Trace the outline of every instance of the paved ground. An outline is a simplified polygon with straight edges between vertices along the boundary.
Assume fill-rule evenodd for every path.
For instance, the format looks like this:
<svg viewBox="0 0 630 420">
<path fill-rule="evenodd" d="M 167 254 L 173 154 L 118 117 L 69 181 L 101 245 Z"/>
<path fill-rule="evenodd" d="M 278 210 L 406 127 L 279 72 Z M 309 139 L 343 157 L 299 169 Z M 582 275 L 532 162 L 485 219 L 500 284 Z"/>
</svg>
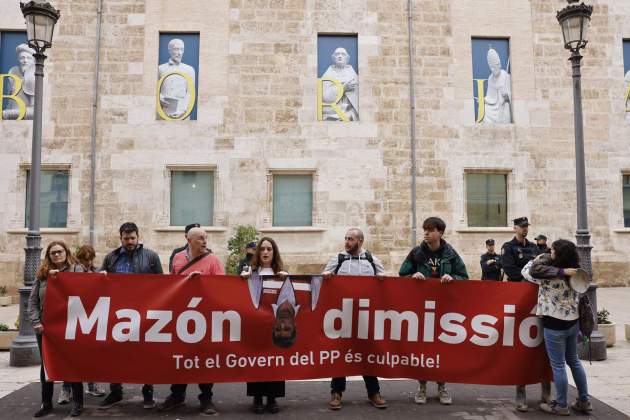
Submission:
<svg viewBox="0 0 630 420">
<path fill-rule="evenodd" d="M 327 407 L 328 381 L 291 382 L 287 384 L 287 396 L 279 400 L 282 411 L 275 418 L 308 419 L 335 418 L 354 419 L 377 418 L 400 419 L 423 417 L 432 419 L 515 420 L 550 419 L 549 415 L 535 409 L 540 390 L 537 386 L 528 387 L 530 409 L 529 413 L 517 413 L 513 408 L 513 387 L 454 385 L 450 387 L 456 403 L 452 406 L 441 406 L 434 397 L 426 406 L 419 406 L 411 402 L 417 383 L 407 380 L 392 380 L 381 383 L 383 392 L 389 403 L 389 409 L 379 411 L 368 404 L 362 382 L 349 382 L 348 390 L 344 395 L 344 408 L 339 412 L 332 412 Z M 126 387 L 124 402 L 106 411 L 96 409 L 100 398 L 88 397 L 84 418 L 109 417 L 120 419 L 155 418 L 185 419 L 206 417 L 199 414 L 195 388 L 191 386 L 187 405 L 166 413 L 142 409 L 139 385 Z M 245 396 L 245 384 L 218 384 L 215 388 L 215 402 L 222 418 L 262 418 L 250 411 L 251 400 Z M 31 384 L 0 400 L 0 418 L 13 419 L 29 418 L 38 407 L 39 384 Z M 592 416 L 580 416 L 584 418 L 613 420 L 630 418 L 599 401 L 593 400 L 594 411 Z M 55 405 L 55 411 L 48 418 L 65 418 L 69 412 L 69 406 Z M 158 386 L 155 391 L 160 398 L 168 394 L 168 386 Z M 575 390 L 571 388 L 571 399 L 575 398 Z M 270 418 L 268 413 L 264 418 Z"/>
<path fill-rule="evenodd" d="M 348 391 L 344 396 L 345 407 L 339 414 L 326 409 L 328 389 L 327 381 L 300 381 L 287 384 L 287 397 L 281 400 L 282 413 L 277 418 L 295 418 L 304 419 L 340 416 L 344 418 L 406 418 L 420 416 L 435 419 L 451 419 L 455 418 L 481 420 L 486 419 L 547 419 L 551 417 L 534 409 L 540 391 L 534 386 L 527 388 L 530 399 L 530 412 L 523 414 L 513 411 L 513 389 L 509 387 L 499 387 L 456 385 L 450 387 L 454 397 L 454 406 L 442 407 L 434 399 L 426 406 L 418 406 L 412 403 L 415 383 L 405 380 L 391 380 L 382 382 L 383 395 L 388 399 L 390 406 L 387 410 L 377 411 L 366 402 L 362 382 L 350 382 Z M 592 419 L 630 419 L 630 343 L 624 338 L 624 323 L 630 323 L 630 288 L 607 288 L 598 290 L 598 304 L 610 311 L 617 328 L 617 341 L 614 347 L 608 349 L 608 359 L 602 362 L 584 363 L 588 377 L 590 394 L 600 401 L 594 401 L 595 410 Z M 8 366 L 9 352 L 0 352 L 0 419 L 16 419 L 29 418 L 37 408 L 40 400 L 38 379 L 39 367 L 13 368 Z M 177 418 L 192 418 L 197 416 L 196 388 L 190 388 L 188 405 L 168 414 L 142 410 L 140 392 L 136 386 L 130 386 L 125 395 L 126 400 L 119 406 L 104 412 L 95 409 L 100 399 L 87 396 L 85 417 L 140 418 L 144 417 Z M 232 418 L 258 417 L 249 412 L 250 400 L 245 397 L 244 384 L 218 384 L 215 390 L 215 399 L 221 416 Z M 0 307 L 0 321 L 12 325 L 17 315 L 17 304 L 9 307 Z M 54 415 L 46 418 L 64 418 L 70 412 L 67 406 L 56 406 Z M 168 393 L 167 386 L 157 386 L 156 393 L 157 398 L 164 398 Z"/>
</svg>

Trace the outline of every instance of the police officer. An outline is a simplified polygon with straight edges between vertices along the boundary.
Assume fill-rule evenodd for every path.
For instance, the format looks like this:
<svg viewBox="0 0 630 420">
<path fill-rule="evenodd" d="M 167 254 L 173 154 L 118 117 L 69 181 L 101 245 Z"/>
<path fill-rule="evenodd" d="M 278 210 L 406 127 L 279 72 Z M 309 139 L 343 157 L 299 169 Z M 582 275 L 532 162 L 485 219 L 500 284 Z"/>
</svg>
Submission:
<svg viewBox="0 0 630 420">
<path fill-rule="evenodd" d="M 525 280 L 521 273 L 522 268 L 540 253 L 536 244 L 527 240 L 528 229 L 529 223 L 527 217 L 521 217 L 513 220 L 514 225 L 515 237 L 510 241 L 503 244 L 501 254 L 501 261 L 504 271 L 508 278 L 508 281 L 517 282 Z M 516 385 L 516 410 L 523 412 L 527 412 L 528 408 L 526 400 L 526 390 L 525 385 Z M 550 395 L 550 382 L 543 382 L 541 385 L 541 401 L 548 402 L 551 400 Z"/>
<path fill-rule="evenodd" d="M 515 237 L 510 241 L 503 244 L 501 252 L 501 261 L 503 269 L 509 281 L 523 281 L 524 279 L 521 273 L 522 268 L 531 260 L 539 254 L 536 244 L 527 240 L 528 229 L 529 223 L 527 217 L 521 217 L 513 220 L 514 225 Z"/>
<path fill-rule="evenodd" d="M 481 255 L 480 262 L 481 267 L 482 271 L 482 280 L 488 280 L 501 281 L 502 275 L 500 256 L 495 253 L 495 243 L 494 239 L 489 239 L 485 241 L 487 252 Z"/>
<path fill-rule="evenodd" d="M 538 254 L 546 253 L 550 253 L 551 251 L 549 247 L 547 245 L 547 238 L 544 234 L 539 234 L 535 239 L 538 250 Z"/>
</svg>

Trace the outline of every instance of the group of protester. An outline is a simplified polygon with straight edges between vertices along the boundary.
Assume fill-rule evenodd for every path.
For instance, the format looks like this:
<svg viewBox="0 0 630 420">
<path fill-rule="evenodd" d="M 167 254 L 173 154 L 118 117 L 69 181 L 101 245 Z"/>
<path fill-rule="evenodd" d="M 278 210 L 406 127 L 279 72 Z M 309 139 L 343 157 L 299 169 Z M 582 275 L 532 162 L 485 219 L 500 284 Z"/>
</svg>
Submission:
<svg viewBox="0 0 630 420">
<path fill-rule="evenodd" d="M 577 356 L 578 314 L 579 294 L 570 287 L 569 279 L 576 274 L 580 263 L 575 244 L 566 240 L 557 240 L 548 248 L 540 241 L 539 246 L 527 240 L 529 223 L 526 217 L 514 219 L 515 238 L 503 244 L 500 257 L 494 253 L 494 240 L 487 240 L 487 252 L 480 260 L 484 280 L 502 280 L 504 274 L 512 282 L 528 280 L 539 284 L 537 314 L 542 318 L 544 342 L 552 369 L 556 398 L 551 400 L 550 383 L 543 383 L 540 409 L 551 414 L 568 415 L 566 364 L 570 366 L 580 397 L 569 407 L 585 414 L 592 410 L 588 395 L 585 372 Z M 128 222 L 119 228 L 121 246 L 107 254 L 99 270 L 94 265 L 95 251 L 85 244 L 74 256 L 63 241 L 53 241 L 48 244 L 29 299 L 28 310 L 41 354 L 43 310 L 47 280 L 64 271 L 87 272 L 163 274 L 159 256 L 139 243 L 139 230 L 135 224 Z M 398 271 L 400 277 L 411 277 L 418 280 L 437 279 L 443 284 L 469 279 L 465 264 L 455 249 L 443 237 L 447 225 L 439 217 L 430 217 L 423 222 L 423 242 L 411 250 Z M 189 276 L 224 274 L 224 266 L 208 247 L 206 232 L 196 222 L 185 227 L 187 245 L 174 250 L 169 261 L 169 273 Z M 384 278 L 385 270 L 380 260 L 363 247 L 364 235 L 360 229 L 352 228 L 346 232 L 344 251 L 330 258 L 320 277 L 325 281 L 335 275 L 366 276 Z M 287 276 L 277 243 L 269 236 L 247 245 L 246 256 L 239 264 L 238 273 L 249 281 L 270 275 L 284 280 Z M 265 412 L 276 413 L 281 409 L 276 399 L 285 395 L 285 381 L 247 382 L 247 395 L 253 398 L 253 412 L 261 414 Z M 291 344 L 295 331 L 283 324 L 282 319 L 295 314 L 295 298 L 281 289 L 273 305 L 277 321 L 274 325 L 274 338 L 279 337 L 281 347 Z M 52 411 L 53 383 L 46 380 L 43 357 L 40 377 L 42 385 L 42 406 L 33 416 L 40 417 Z M 186 384 L 173 384 L 167 397 L 158 409 L 165 412 L 185 404 Z M 363 376 L 369 401 L 376 408 L 387 409 L 387 401 L 381 396 L 378 377 Z M 331 397 L 328 405 L 331 410 L 342 409 L 342 396 L 346 388 L 346 377 L 334 377 L 330 383 Z M 79 416 L 83 409 L 83 383 L 65 383 L 65 391 L 72 394 L 71 416 Z M 200 411 L 205 414 L 217 413 L 212 398 L 213 383 L 199 384 Z M 107 409 L 123 400 L 123 384 L 110 384 L 110 391 L 98 408 Z M 150 409 L 156 406 L 152 384 L 142 386 L 143 408 Z M 427 381 L 420 380 L 413 401 L 418 404 L 427 404 Z M 516 388 L 516 410 L 527 411 L 525 385 Z M 443 382 L 437 382 L 440 404 L 452 405 L 452 398 Z M 88 394 L 103 396 L 95 384 L 88 384 Z M 63 401 L 70 400 L 65 394 Z"/>
</svg>

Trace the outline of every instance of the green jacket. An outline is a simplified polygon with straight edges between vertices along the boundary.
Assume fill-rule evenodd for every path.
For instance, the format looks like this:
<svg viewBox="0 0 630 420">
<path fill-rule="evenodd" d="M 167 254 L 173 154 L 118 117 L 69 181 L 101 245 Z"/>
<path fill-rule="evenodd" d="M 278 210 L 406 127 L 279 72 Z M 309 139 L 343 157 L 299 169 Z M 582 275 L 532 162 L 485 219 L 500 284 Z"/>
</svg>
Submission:
<svg viewBox="0 0 630 420">
<path fill-rule="evenodd" d="M 441 259 L 439 265 L 439 277 L 443 276 L 444 274 L 448 274 L 457 280 L 468 280 L 468 274 L 464 262 L 450 244 L 441 239 Z M 410 276 L 417 272 L 419 272 L 428 278 L 431 277 L 432 269 L 429 263 L 429 257 L 427 254 L 429 250 L 427 243 L 423 242 L 422 244 L 412 249 L 401 266 L 399 272 L 399 276 Z"/>
</svg>

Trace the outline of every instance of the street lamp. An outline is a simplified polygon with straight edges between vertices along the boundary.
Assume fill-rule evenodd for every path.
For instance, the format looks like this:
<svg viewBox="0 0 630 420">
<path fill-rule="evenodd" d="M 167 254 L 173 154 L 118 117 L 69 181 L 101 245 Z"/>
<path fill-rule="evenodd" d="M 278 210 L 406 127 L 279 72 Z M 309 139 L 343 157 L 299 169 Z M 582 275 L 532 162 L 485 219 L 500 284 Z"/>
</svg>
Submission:
<svg viewBox="0 0 630 420">
<path fill-rule="evenodd" d="M 43 86 L 45 50 L 51 47 L 54 27 L 60 15 L 59 11 L 53 8 L 49 3 L 39 0 L 19 4 L 26 21 L 28 45 L 35 50 L 35 97 L 33 123 L 31 169 L 29 180 L 29 190 L 30 210 L 28 220 L 28 231 L 26 237 L 24 276 L 24 286 L 19 289 L 20 296 L 19 333 L 11 345 L 10 366 L 26 366 L 40 363 L 40 357 L 36 342 L 27 312 L 27 303 L 34 280 L 36 271 L 39 265 L 41 252 L 40 215 L 41 152 L 42 127 Z"/>
<path fill-rule="evenodd" d="M 588 273 L 590 282 L 588 293 L 593 309 L 597 312 L 596 291 L 597 285 L 592 282 L 592 268 L 590 234 L 588 228 L 584 148 L 584 143 L 580 65 L 582 57 L 579 51 L 588 44 L 587 33 L 593 7 L 583 3 L 577 4 L 579 0 L 568 0 L 569 5 L 557 13 L 557 18 L 562 30 L 565 48 L 571 51 L 572 74 L 573 82 L 575 143 L 576 170 L 577 222 L 576 239 L 581 265 Z M 591 337 L 590 350 L 588 345 L 581 345 L 579 349 L 580 358 L 585 359 L 591 357 L 595 360 L 606 360 L 606 346 L 604 338 L 597 330 L 597 325 L 595 321 L 595 330 Z"/>
</svg>

